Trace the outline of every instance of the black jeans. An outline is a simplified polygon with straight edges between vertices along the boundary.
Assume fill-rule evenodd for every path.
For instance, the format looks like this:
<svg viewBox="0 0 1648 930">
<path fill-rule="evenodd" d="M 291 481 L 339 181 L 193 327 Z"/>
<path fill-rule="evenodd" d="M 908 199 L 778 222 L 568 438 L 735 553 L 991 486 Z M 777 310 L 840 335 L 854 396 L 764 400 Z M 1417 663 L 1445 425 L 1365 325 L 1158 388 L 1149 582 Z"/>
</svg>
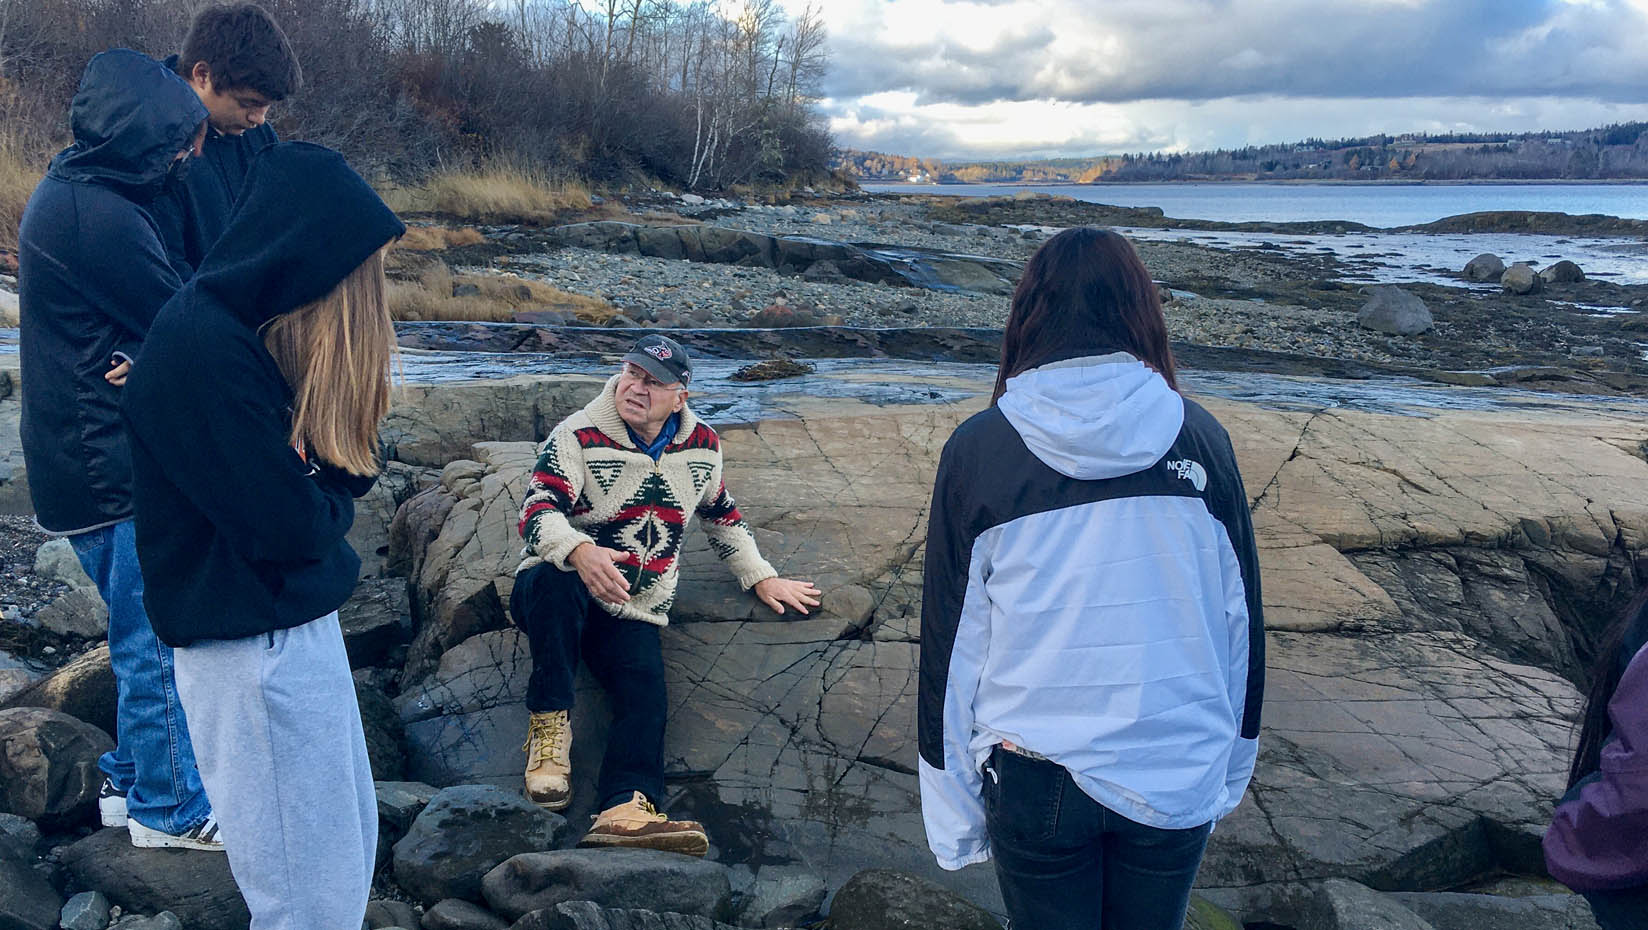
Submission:
<svg viewBox="0 0 1648 930">
<path fill-rule="evenodd" d="M 1160 829 L 1136 823 L 1100 805 L 1085 794 L 1062 766 L 998 748 L 994 748 L 983 777 L 988 832 L 1002 895 L 1014 930 L 1180 930 L 1211 825 L 1179 830 Z"/>
<path fill-rule="evenodd" d="M 517 575 L 510 606 L 514 623 L 527 635 L 532 661 L 526 704 L 530 713 L 572 709 L 574 702 L 574 681 L 581 657 L 611 699 L 613 716 L 596 790 L 602 802 L 621 792 L 640 791 L 657 804 L 663 797 L 663 747 L 667 708 L 659 626 L 611 616 L 591 596 L 578 574 L 544 563 Z"/>
<path fill-rule="evenodd" d="M 1590 905 L 1601 930 L 1648 930 L 1648 887 L 1610 892 L 1592 892 L 1584 895 Z"/>
</svg>

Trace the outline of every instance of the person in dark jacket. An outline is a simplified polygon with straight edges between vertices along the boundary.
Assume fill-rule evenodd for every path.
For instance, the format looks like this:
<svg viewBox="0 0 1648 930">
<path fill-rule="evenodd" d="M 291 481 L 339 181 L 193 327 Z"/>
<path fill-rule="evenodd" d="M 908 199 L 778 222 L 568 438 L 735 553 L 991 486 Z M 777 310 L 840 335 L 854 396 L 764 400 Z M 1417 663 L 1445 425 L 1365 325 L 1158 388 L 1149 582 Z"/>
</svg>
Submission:
<svg viewBox="0 0 1648 930">
<path fill-rule="evenodd" d="M 196 93 L 209 113 L 209 128 L 198 163 L 189 172 L 184 183 L 157 200 L 153 209 L 173 264 L 185 279 L 194 271 L 226 227 L 254 155 L 279 139 L 266 120 L 270 106 L 298 92 L 302 83 L 301 69 L 285 35 L 267 12 L 253 3 L 209 6 L 195 15 L 180 52 L 165 61 Z"/>
<path fill-rule="evenodd" d="M 145 612 L 134 544 L 128 443 L 117 409 L 127 359 L 136 354 L 155 314 L 181 285 L 145 207 L 177 180 L 204 129 L 207 111 L 185 84 L 158 63 L 132 50 L 114 50 L 91 59 L 70 107 L 74 144 L 55 157 L 26 207 L 20 228 L 20 351 L 23 370 L 21 436 L 36 520 L 51 533 L 65 534 L 108 607 L 110 660 L 117 682 L 116 749 L 99 760 L 106 777 L 100 795 L 100 816 L 105 826 L 127 826 L 137 846 L 221 849 L 176 693 L 171 651 L 157 640 Z"/>
<path fill-rule="evenodd" d="M 1557 807 L 1542 844 L 1549 874 L 1586 897 L 1602 930 L 1648 930 L 1648 590 L 1640 592 L 1604 636 L 1582 722 L 1579 744 L 1571 767 L 1569 789 Z"/>
<path fill-rule="evenodd" d="M 162 640 L 175 647 L 179 692 L 191 719 L 203 780 L 222 809 L 229 864 L 251 913 L 251 930 L 355 930 L 361 924 L 373 873 L 377 824 L 376 800 L 353 683 L 336 613 L 355 587 L 360 561 L 345 539 L 354 517 L 353 500 L 371 488 L 378 470 L 376 427 L 388 409 L 394 333 L 387 306 L 382 251 L 405 227 L 337 153 L 318 145 L 288 142 L 271 145 L 255 159 L 231 224 L 195 277 L 159 312 L 126 389 L 123 410 L 131 433 L 138 545 L 151 617 Z"/>
<path fill-rule="evenodd" d="M 1246 496 L 1229 437 L 1209 412 L 1179 394 L 1157 290 L 1129 242 L 1111 231 L 1072 228 L 1050 239 L 1028 262 L 1007 318 L 994 405 L 960 425 L 942 452 L 929 516 L 922 610 L 918 705 L 919 777 L 928 842 L 943 869 L 993 860 L 1012 927 L 1040 930 L 1179 930 L 1212 824 L 1240 803 L 1255 765 L 1264 674 L 1264 643 L 1257 554 Z"/>
</svg>

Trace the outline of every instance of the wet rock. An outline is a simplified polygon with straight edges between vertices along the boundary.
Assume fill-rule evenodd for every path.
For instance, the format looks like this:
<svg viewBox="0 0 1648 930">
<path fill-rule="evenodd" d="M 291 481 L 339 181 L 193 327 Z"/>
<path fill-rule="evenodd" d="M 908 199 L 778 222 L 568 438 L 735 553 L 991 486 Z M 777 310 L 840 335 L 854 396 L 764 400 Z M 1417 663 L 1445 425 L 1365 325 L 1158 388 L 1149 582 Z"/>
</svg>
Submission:
<svg viewBox="0 0 1648 930">
<path fill-rule="evenodd" d="M 421 930 L 509 930 L 510 923 L 478 905 L 461 899 L 445 899 L 430 907 L 423 916 Z"/>
<path fill-rule="evenodd" d="M 1595 930 L 1597 924 L 1588 904 L 1583 897 L 1572 894 L 1552 894 L 1512 897 L 1484 894 L 1438 893 L 1398 893 L 1387 895 L 1421 917 L 1436 930 L 1479 930 L 1486 927 L 1495 930 Z"/>
<path fill-rule="evenodd" d="M 1539 277 L 1547 284 L 1577 283 L 1586 280 L 1584 273 L 1579 265 L 1569 260 L 1561 260 L 1539 272 Z"/>
<path fill-rule="evenodd" d="M 94 726 L 106 733 L 115 733 L 117 692 L 107 644 L 89 650 L 48 677 L 36 682 L 1 703 L 0 707 L 44 707 L 60 711 Z"/>
<path fill-rule="evenodd" d="M 1505 294 L 1526 295 L 1536 293 L 1542 290 L 1543 281 L 1530 265 L 1522 264 L 1517 264 L 1509 267 L 1501 277 L 1501 285 Z"/>
<path fill-rule="evenodd" d="M 110 902 L 101 892 L 89 891 L 73 895 L 61 910 L 60 923 L 62 930 L 106 930 L 110 917 Z"/>
<path fill-rule="evenodd" d="M 482 885 L 490 909 L 510 920 L 568 901 L 590 901 L 605 907 L 626 907 L 715 918 L 727 913 L 731 900 L 730 882 L 726 867 L 706 860 L 655 850 L 631 849 L 582 849 L 520 854 L 502 863 L 486 875 Z"/>
<path fill-rule="evenodd" d="M 103 776 L 97 766 L 98 757 L 114 748 L 113 742 L 105 732 L 57 710 L 23 707 L 0 711 L 0 812 L 16 814 L 37 822 L 64 824 L 79 818 L 94 804 Z"/>
<path fill-rule="evenodd" d="M 482 878 L 499 863 L 519 854 L 552 848 L 567 831 L 567 822 L 559 815 L 537 808 L 518 793 L 491 786 L 472 785 L 447 788 L 436 795 L 394 847 L 394 867 L 397 883 L 429 905 L 444 898 L 481 899 Z"/>
<path fill-rule="evenodd" d="M 58 927 L 64 900 L 49 883 L 26 865 L 0 859 L 0 927 L 13 928 L 17 930 L 54 930 Z"/>
<path fill-rule="evenodd" d="M 740 923 L 752 927 L 774 928 L 799 926 L 812 921 L 826 898 L 827 888 L 822 880 L 803 867 L 769 865 L 761 868 L 740 909 Z"/>
<path fill-rule="evenodd" d="M 1231 914 L 1198 894 L 1192 894 L 1182 930 L 1243 930 L 1243 925 Z"/>
<path fill-rule="evenodd" d="M 1505 263 L 1496 255 L 1489 253 L 1484 253 L 1477 256 L 1465 265 L 1462 273 L 1467 280 L 1478 282 L 1488 282 L 1499 281 L 1506 269 Z"/>
<path fill-rule="evenodd" d="M 81 887 L 98 888 L 125 911 L 152 914 L 170 910 L 187 927 L 210 927 L 225 930 L 245 930 L 251 917 L 230 873 L 226 855 L 173 849 L 140 849 L 132 846 L 125 829 L 103 829 L 68 847 L 62 861 Z"/>
<path fill-rule="evenodd" d="M 1373 288 L 1370 298 L 1358 313 L 1357 324 L 1363 328 L 1394 335 L 1409 336 L 1416 335 L 1431 328 L 1434 323 L 1431 313 L 1421 299 L 1395 286 L 1378 286 Z"/>
<path fill-rule="evenodd" d="M 37 612 L 35 619 L 44 628 L 56 633 L 94 639 L 106 637 L 108 627 L 108 613 L 106 605 L 95 587 L 74 587 Z"/>
<path fill-rule="evenodd" d="M 412 905 L 402 901 L 379 899 L 368 902 L 364 916 L 367 930 L 386 930 L 386 928 L 407 928 L 418 930 L 421 921 Z"/>
<path fill-rule="evenodd" d="M 639 909 L 604 908 L 591 901 L 563 902 L 552 907 L 531 912 L 515 923 L 512 930 L 737 930 L 739 929 L 703 916 L 662 913 Z"/>
<path fill-rule="evenodd" d="M 926 880 L 891 870 L 872 869 L 860 872 L 838 891 L 832 903 L 829 917 L 833 926 L 850 927 L 856 930 L 1000 930 L 1000 922 L 993 915 L 955 894 Z"/>
<path fill-rule="evenodd" d="M 0 814 L 0 860 L 10 861 L 28 864 L 33 862 L 36 849 L 41 839 L 41 833 L 37 826 L 27 818 L 14 814 Z"/>
</svg>

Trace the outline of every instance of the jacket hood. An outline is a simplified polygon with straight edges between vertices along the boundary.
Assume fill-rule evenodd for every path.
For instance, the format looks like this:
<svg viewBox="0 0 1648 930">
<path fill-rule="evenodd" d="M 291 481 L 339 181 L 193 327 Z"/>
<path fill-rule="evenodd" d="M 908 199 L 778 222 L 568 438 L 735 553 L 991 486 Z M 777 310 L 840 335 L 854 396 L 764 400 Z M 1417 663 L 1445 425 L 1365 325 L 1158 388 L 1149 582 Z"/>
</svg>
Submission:
<svg viewBox="0 0 1648 930">
<path fill-rule="evenodd" d="M 196 93 L 178 76 L 158 62 L 133 50 L 117 49 L 96 55 L 86 67 L 69 111 L 74 143 L 54 158 L 48 173 L 63 181 L 104 183 L 136 199 L 150 199 L 161 191 L 175 155 L 184 149 L 208 114 Z"/>
<path fill-rule="evenodd" d="M 405 232 L 404 225 L 339 153 L 319 145 L 285 141 L 268 146 L 254 160 L 224 234 L 205 256 L 193 284 L 208 292 L 251 328 L 323 297 L 373 253 Z"/>
<path fill-rule="evenodd" d="M 1154 465 L 1172 447 L 1184 423 L 1184 401 L 1158 374 L 1126 352 L 1053 363 L 1026 371 L 1008 380 L 997 406 L 1039 460 L 1062 475 L 1081 480 L 1107 479 L 1137 472 Z"/>
</svg>

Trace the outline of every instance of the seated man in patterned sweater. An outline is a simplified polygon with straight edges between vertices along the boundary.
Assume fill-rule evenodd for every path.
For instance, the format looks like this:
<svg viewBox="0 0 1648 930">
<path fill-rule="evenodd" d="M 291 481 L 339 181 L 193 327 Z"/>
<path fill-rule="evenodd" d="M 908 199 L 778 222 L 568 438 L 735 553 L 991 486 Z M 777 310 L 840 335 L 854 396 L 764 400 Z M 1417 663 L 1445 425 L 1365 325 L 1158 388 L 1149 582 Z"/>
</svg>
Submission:
<svg viewBox="0 0 1648 930">
<path fill-rule="evenodd" d="M 533 664 L 526 705 L 531 713 L 525 776 L 527 797 L 544 808 L 561 811 L 570 803 L 570 722 L 574 676 L 581 656 L 612 700 L 614 717 L 598 781 L 602 810 L 580 846 L 646 846 L 704 856 L 709 843 L 700 823 L 670 820 L 654 808 L 663 795 L 663 743 L 667 708 L 659 632 L 675 597 L 681 540 L 694 512 L 702 518 L 713 549 L 744 586 L 780 615 L 788 608 L 803 614 L 820 603 L 813 583 L 782 579 L 763 557 L 724 484 L 718 436 L 686 407 L 692 365 L 684 348 L 666 336 L 648 335 L 623 357 L 622 369 L 586 407 L 556 426 L 541 446 L 524 502 L 520 527 L 527 555 L 518 568 L 510 608 L 515 623 L 527 634 Z"/>
</svg>

